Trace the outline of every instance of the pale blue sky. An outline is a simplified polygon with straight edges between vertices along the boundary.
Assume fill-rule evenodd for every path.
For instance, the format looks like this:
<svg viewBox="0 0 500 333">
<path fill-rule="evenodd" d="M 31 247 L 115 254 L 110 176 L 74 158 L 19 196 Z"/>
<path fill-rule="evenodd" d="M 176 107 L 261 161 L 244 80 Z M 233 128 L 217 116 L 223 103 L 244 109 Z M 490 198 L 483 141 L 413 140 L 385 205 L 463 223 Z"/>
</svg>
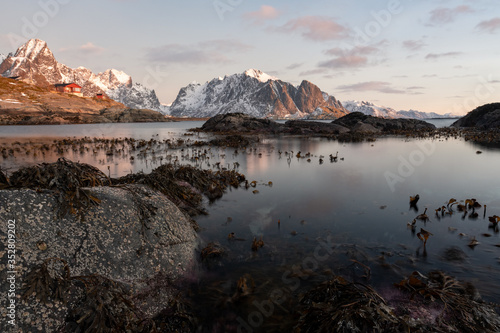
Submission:
<svg viewBox="0 0 500 333">
<path fill-rule="evenodd" d="M 37 1 L 18 0 L 5 3 L 0 26 L 0 53 L 9 53 L 31 38 L 44 39 L 59 61 L 71 67 L 85 66 L 96 73 L 111 68 L 125 71 L 136 81 L 155 89 L 162 103 L 169 104 L 174 100 L 180 88 L 193 81 L 204 82 L 215 77 L 240 73 L 249 68 L 255 68 L 297 85 L 305 78 L 340 100 L 364 100 L 401 110 L 415 109 L 428 112 L 464 114 L 476 106 L 499 100 L 500 94 L 500 4 L 492 0 L 386 0 L 382 1 L 340 0 L 301 1 L 201 0 L 166 1 L 160 0 L 41 0 Z"/>
</svg>

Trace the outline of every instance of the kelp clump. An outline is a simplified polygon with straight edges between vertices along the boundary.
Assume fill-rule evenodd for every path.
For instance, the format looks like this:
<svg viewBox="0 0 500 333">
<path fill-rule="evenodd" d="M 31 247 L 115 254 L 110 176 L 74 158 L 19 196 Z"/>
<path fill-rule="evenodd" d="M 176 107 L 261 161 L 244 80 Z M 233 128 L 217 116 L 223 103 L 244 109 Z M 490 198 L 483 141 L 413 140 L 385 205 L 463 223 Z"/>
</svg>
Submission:
<svg viewBox="0 0 500 333">
<path fill-rule="evenodd" d="M 201 206 L 204 194 L 211 201 L 215 200 L 221 197 L 226 189 L 230 187 L 238 188 L 240 183 L 245 181 L 245 176 L 233 170 L 220 170 L 215 172 L 211 170 L 204 170 L 188 165 L 180 166 L 176 166 L 172 164 L 165 164 L 155 169 L 149 174 L 143 174 L 141 173 L 128 175 L 117 179 L 113 179 L 113 184 L 123 184 L 136 183 L 148 185 L 150 187 L 161 192 L 182 210 L 192 216 L 206 213 Z"/>
<path fill-rule="evenodd" d="M 340 276 L 335 276 L 334 278 L 321 284 L 304 295 L 300 301 L 300 316 L 294 332 L 389 332 L 404 332 L 404 323 L 394 315 L 391 309 L 379 294 L 369 286 L 359 283 L 351 282 Z"/>
<path fill-rule="evenodd" d="M 34 166 L 22 168 L 12 174 L 9 180 L 11 188 L 29 188 L 37 190 L 49 190 L 54 192 L 58 198 L 59 206 L 58 217 L 64 217 L 67 213 L 78 214 L 82 214 L 84 210 L 90 206 L 100 203 L 99 199 L 91 195 L 89 191 L 82 188 L 89 187 L 111 185 L 111 181 L 105 174 L 95 167 L 87 164 L 73 162 L 61 157 L 56 163 L 42 163 Z"/>
<path fill-rule="evenodd" d="M 385 298 L 369 286 L 360 283 L 352 282 L 338 276 L 317 286 L 303 295 L 300 301 L 299 318 L 294 332 L 500 332 L 500 317 L 492 306 L 482 301 L 474 287 L 470 284 L 458 281 L 452 277 L 440 271 L 434 271 L 424 275 L 418 272 L 414 272 L 395 285 L 399 290 L 393 288 L 384 291 Z"/>
</svg>

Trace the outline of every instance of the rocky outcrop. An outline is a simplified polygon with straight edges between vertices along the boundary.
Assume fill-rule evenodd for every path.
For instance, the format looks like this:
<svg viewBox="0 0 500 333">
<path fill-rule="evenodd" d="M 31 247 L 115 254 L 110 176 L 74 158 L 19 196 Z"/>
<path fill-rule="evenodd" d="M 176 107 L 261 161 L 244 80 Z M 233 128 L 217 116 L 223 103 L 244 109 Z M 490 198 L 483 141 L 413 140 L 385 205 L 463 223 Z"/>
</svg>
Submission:
<svg viewBox="0 0 500 333">
<path fill-rule="evenodd" d="M 330 123 L 312 121 L 296 120 L 290 120 L 285 123 L 286 131 L 291 134 L 334 134 L 332 135 L 345 133 L 351 131 L 347 128 L 336 124 Z"/>
<path fill-rule="evenodd" d="M 223 114 L 212 117 L 203 124 L 201 128 L 202 131 L 211 132 L 252 132 L 273 133 L 277 133 L 283 131 L 283 125 L 279 124 L 272 120 L 256 118 L 243 113 L 232 113 L 228 114 Z"/>
<path fill-rule="evenodd" d="M 434 125 L 423 121 L 411 119 L 386 119 L 367 116 L 361 113 L 353 113 L 343 117 L 330 123 L 313 121 L 299 120 L 289 120 L 284 125 L 271 120 L 257 118 L 241 113 L 230 113 L 228 114 L 218 115 L 209 119 L 201 128 L 202 131 L 211 132 L 242 133 L 285 133 L 303 135 L 330 135 L 359 134 L 362 138 L 366 135 L 426 131 L 435 129 Z"/>
<path fill-rule="evenodd" d="M 388 119 L 373 117 L 359 112 L 355 112 L 333 121 L 333 124 L 335 124 L 349 128 L 353 132 L 375 133 L 379 132 L 386 133 L 394 133 L 408 131 L 412 131 L 431 130 L 436 129 L 434 125 L 421 120 L 411 119 Z"/>
<path fill-rule="evenodd" d="M 466 115 L 455 122 L 450 126 L 454 127 L 473 128 L 484 130 L 496 129 L 500 129 L 500 103 L 492 103 L 481 106 L 470 112 Z"/>
<path fill-rule="evenodd" d="M 94 288 L 106 286 L 106 292 L 120 285 L 135 302 L 134 306 L 150 318 L 166 307 L 169 300 L 168 282 L 184 275 L 194 267 L 197 236 L 185 215 L 162 194 L 143 185 L 128 185 L 119 187 L 96 187 L 83 189 L 90 195 L 98 200 L 100 204 L 87 208 L 83 215 L 68 214 L 60 219 L 55 212 L 60 203 L 57 197 L 50 192 L 28 189 L 0 190 L 0 243 L 5 244 L 15 244 L 15 263 L 9 268 L 7 246 L 1 249 L 0 279 L 5 282 L 11 271 L 15 271 L 15 328 L 7 322 L 9 284 L 2 282 L 0 293 L 0 332 L 53 332 L 61 330 L 71 322 L 77 326 L 76 320 L 86 315 L 82 309 L 93 295 L 85 293 Z M 54 295 L 48 297 L 45 303 L 29 293 L 25 299 L 21 299 L 26 287 L 38 277 L 32 273 L 50 258 L 58 258 L 50 261 L 49 272 L 54 279 L 45 291 L 54 291 Z M 106 308 L 112 309 L 120 303 L 119 294 L 116 299 L 107 303 L 105 295 L 101 300 Z M 43 298 L 44 282 L 35 288 L 37 296 Z M 15 242 L 8 241 L 8 230 L 14 230 Z M 56 300 L 57 290 L 62 293 L 66 301 Z M 118 309 L 115 315 L 119 316 L 124 309 Z M 104 281 L 103 284 L 94 285 L 96 281 Z M 157 281 L 153 287 L 150 281 Z"/>
</svg>

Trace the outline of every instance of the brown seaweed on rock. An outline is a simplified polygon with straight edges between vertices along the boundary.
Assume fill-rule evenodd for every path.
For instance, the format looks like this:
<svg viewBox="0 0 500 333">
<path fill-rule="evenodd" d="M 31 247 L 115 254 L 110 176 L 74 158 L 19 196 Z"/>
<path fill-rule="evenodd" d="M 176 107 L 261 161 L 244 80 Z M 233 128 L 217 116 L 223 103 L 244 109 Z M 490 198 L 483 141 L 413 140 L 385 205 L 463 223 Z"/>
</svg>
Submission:
<svg viewBox="0 0 500 333">
<path fill-rule="evenodd" d="M 84 187 L 89 187 L 111 185 L 111 181 L 105 174 L 95 167 L 82 163 L 76 163 L 60 157 L 56 163 L 43 163 L 33 166 L 20 169 L 12 174 L 10 181 L 11 186 L 15 188 L 30 188 L 38 191 L 43 190 L 48 190 L 52 191 L 58 196 L 59 206 L 58 216 L 61 218 L 65 216 L 68 212 L 74 214 L 79 213 L 82 218 L 84 210 L 92 204 L 95 205 L 100 203 L 99 199 L 91 195 Z"/>
<path fill-rule="evenodd" d="M 215 172 L 211 170 L 202 170 L 192 166 L 187 165 L 183 166 L 175 166 L 171 163 L 158 167 L 149 174 L 131 174 L 117 179 L 113 179 L 113 185 L 136 183 L 148 185 L 150 187 L 161 192 L 182 210 L 192 216 L 205 213 L 201 206 L 202 200 L 204 195 L 211 201 L 218 199 L 222 196 L 225 190 L 230 186 L 236 188 L 245 180 L 245 176 L 233 170 L 223 170 Z"/>
</svg>

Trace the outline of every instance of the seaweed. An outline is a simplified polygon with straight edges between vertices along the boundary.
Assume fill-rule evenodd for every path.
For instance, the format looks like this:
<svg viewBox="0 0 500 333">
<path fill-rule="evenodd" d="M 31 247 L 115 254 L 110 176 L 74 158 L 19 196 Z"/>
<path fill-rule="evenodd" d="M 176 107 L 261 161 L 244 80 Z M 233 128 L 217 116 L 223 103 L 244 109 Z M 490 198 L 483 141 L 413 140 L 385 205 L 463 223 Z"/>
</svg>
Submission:
<svg viewBox="0 0 500 333">
<path fill-rule="evenodd" d="M 405 326 L 403 322 L 393 314 L 392 310 L 385 301 L 374 289 L 367 285 L 348 281 L 339 275 L 321 284 L 308 292 L 300 300 L 299 318 L 295 328 L 295 332 L 377 332 L 401 332 Z"/>
<path fill-rule="evenodd" d="M 83 187 L 90 187 L 108 185 L 112 184 L 110 179 L 97 168 L 87 164 L 73 162 L 60 157 L 56 163 L 42 163 L 34 166 L 22 168 L 12 174 L 10 178 L 10 183 L 13 188 L 30 188 L 38 191 L 45 190 L 51 191 L 57 196 L 59 206 L 57 215 L 60 219 L 69 213 L 77 215 L 78 213 L 81 219 L 85 210 L 92 205 L 98 205 L 101 201 Z"/>
<path fill-rule="evenodd" d="M 39 301 L 46 305 L 49 299 L 56 301 L 66 302 L 66 293 L 69 288 L 70 272 L 68 264 L 65 260 L 58 258 L 47 258 L 41 265 L 36 267 L 27 274 L 23 288 L 23 294 L 22 299 L 25 300 L 34 294 Z"/>
<path fill-rule="evenodd" d="M 162 193 L 183 211 L 191 216 L 202 214 L 206 213 L 201 206 L 204 194 L 211 202 L 221 197 L 226 189 L 230 186 L 237 188 L 245 179 L 245 176 L 233 170 L 220 170 L 215 172 L 211 170 L 204 170 L 191 166 L 177 166 L 173 164 L 165 164 L 155 169 L 149 174 L 143 174 L 141 173 L 128 175 L 117 179 L 113 179 L 113 185 L 135 183 L 144 184 Z"/>
</svg>

